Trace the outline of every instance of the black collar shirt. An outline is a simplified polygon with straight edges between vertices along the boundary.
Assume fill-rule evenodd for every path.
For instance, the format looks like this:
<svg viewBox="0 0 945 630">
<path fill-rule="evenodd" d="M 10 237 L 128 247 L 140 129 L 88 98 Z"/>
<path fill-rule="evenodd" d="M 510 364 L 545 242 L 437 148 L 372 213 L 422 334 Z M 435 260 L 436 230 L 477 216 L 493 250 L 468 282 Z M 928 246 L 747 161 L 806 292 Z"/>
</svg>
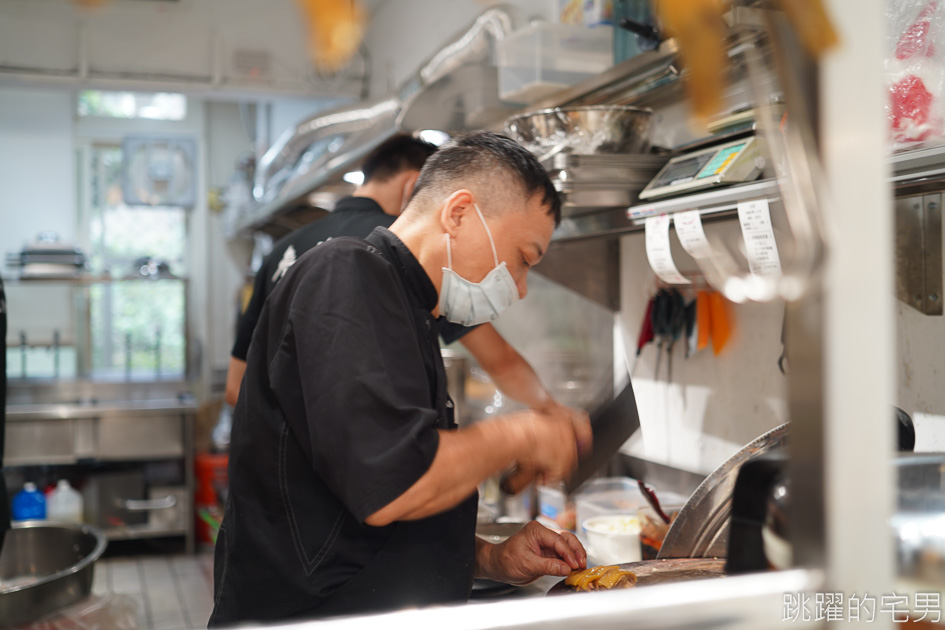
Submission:
<svg viewBox="0 0 945 630">
<path fill-rule="evenodd" d="M 293 231 L 278 241 L 265 259 L 254 281 L 252 296 L 239 318 L 234 344 L 231 351 L 231 356 L 242 361 L 246 361 L 250 344 L 265 302 L 289 267 L 308 250 L 318 245 L 343 236 L 365 238 L 377 227 L 389 227 L 396 218 L 386 213 L 376 201 L 367 197 L 349 197 L 340 200 L 329 215 Z M 438 323 L 442 340 L 447 344 L 452 343 L 472 329 L 440 319 Z"/>
<path fill-rule="evenodd" d="M 210 626 L 359 613 L 466 600 L 471 586 L 475 552 L 476 495 L 455 508 L 429 518 L 372 528 L 363 520 L 401 495 L 427 471 L 438 448 L 439 430 L 455 428 L 437 336 L 437 325 L 430 313 L 438 300 L 434 285 L 408 248 L 390 231 L 379 226 L 364 240 L 339 237 L 309 251 L 291 267 L 265 304 L 249 350 L 247 368 L 234 416 L 229 469 L 230 492 L 215 554 L 215 605 Z"/>
</svg>

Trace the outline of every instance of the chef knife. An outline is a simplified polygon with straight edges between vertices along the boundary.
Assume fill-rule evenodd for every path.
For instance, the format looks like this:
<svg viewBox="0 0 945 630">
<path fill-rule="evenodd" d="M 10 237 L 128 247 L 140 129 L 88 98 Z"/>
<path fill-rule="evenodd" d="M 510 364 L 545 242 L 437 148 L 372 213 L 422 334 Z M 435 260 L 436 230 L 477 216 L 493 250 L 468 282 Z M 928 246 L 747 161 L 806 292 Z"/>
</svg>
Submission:
<svg viewBox="0 0 945 630">
<path fill-rule="evenodd" d="M 631 382 L 629 380 L 614 400 L 592 413 L 590 418 L 593 437 L 592 451 L 582 458 L 573 474 L 565 482 L 566 493 L 571 494 L 596 472 L 601 469 L 640 425 L 639 415 Z"/>
<path fill-rule="evenodd" d="M 566 493 L 570 494 L 602 467 L 618 451 L 620 447 L 640 425 L 638 412 L 632 387 L 629 362 L 624 358 L 626 369 L 620 382 L 624 383 L 622 387 L 618 386 L 620 392 L 616 398 L 599 406 L 590 416 L 593 441 L 590 453 L 581 456 L 577 467 L 571 477 L 564 481 Z M 535 481 L 535 472 L 519 470 L 517 467 L 500 478 L 500 488 L 504 494 L 515 495 Z"/>
</svg>

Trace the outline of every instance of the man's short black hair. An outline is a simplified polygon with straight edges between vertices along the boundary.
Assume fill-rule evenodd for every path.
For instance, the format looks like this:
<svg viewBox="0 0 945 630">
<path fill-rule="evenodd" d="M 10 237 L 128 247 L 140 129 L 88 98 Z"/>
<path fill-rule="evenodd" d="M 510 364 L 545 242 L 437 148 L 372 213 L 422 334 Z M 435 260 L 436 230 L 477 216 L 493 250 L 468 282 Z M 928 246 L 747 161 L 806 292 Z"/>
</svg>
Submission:
<svg viewBox="0 0 945 630">
<path fill-rule="evenodd" d="M 475 174 L 503 171 L 522 187 L 524 193 L 529 198 L 540 193 L 543 204 L 548 206 L 548 213 L 554 217 L 556 227 L 561 221 L 561 200 L 545 169 L 534 155 L 511 138 L 491 131 L 478 131 L 455 137 L 452 141 L 441 147 L 425 164 L 414 187 L 413 196 L 415 197 L 426 189 L 437 189 Z"/>
<path fill-rule="evenodd" d="M 428 158 L 437 150 L 437 146 L 406 134 L 397 134 L 383 142 L 370 152 L 362 163 L 361 170 L 364 176 L 364 182 L 375 181 L 384 181 L 406 170 L 420 170 Z"/>
</svg>

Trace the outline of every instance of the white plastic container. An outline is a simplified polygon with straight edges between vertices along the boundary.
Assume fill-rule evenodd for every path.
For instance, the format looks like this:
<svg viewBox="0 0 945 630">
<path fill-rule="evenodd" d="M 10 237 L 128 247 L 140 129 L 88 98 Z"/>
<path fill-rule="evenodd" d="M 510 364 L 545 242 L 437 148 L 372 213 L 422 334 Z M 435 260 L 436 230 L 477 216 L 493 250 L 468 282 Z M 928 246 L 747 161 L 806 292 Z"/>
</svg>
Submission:
<svg viewBox="0 0 945 630">
<path fill-rule="evenodd" d="M 640 540 L 641 523 L 639 518 L 633 514 L 613 514 L 590 518 L 582 522 L 582 528 L 586 533 L 588 544 L 588 553 L 598 562 L 604 564 L 617 564 L 633 562 L 639 562 L 642 558 L 642 550 Z"/>
<path fill-rule="evenodd" d="M 534 22 L 511 34 L 497 44 L 497 61 L 500 99 L 517 103 L 531 103 L 599 73 L 613 65 L 613 26 L 588 27 L 542 22 Z"/>
<path fill-rule="evenodd" d="M 56 487 L 49 495 L 47 499 L 47 519 L 53 521 L 81 523 L 83 512 L 83 498 L 77 490 L 73 489 L 67 480 L 60 479 Z"/>
<path fill-rule="evenodd" d="M 639 489 L 636 480 L 626 477 L 615 477 L 590 480 L 580 491 L 575 498 L 576 512 L 576 521 L 580 527 L 578 532 L 579 536 L 587 536 L 582 524 L 591 517 L 613 514 L 636 514 L 640 508 L 648 507 L 647 500 Z M 657 497 L 664 508 L 677 508 L 685 504 L 687 497 L 671 492 L 657 490 Z"/>
</svg>

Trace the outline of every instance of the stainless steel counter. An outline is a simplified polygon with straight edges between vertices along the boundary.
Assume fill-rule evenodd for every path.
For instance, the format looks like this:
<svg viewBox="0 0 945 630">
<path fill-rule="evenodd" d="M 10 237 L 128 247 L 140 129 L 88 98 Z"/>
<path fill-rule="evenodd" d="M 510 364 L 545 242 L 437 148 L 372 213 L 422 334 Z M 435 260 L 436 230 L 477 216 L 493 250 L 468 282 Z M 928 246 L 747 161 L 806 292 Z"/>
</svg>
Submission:
<svg viewBox="0 0 945 630">
<path fill-rule="evenodd" d="M 47 466 L 73 466 L 71 474 L 85 482 L 86 518 L 102 527 L 110 539 L 145 538 L 159 536 L 185 536 L 188 550 L 194 549 L 193 497 L 194 481 L 194 422 L 197 406 L 183 383 L 104 383 L 88 381 L 12 383 L 6 415 L 5 466 L 14 477 L 16 467 Z M 179 472 L 163 475 L 157 482 L 144 473 L 152 462 L 176 462 Z M 131 483 L 105 479 L 112 473 L 101 469 L 101 464 L 118 464 L 110 470 L 130 471 Z M 105 505 L 123 505 L 122 519 L 115 520 L 106 515 Z"/>
<path fill-rule="evenodd" d="M 280 626 L 300 630 L 310 628 L 342 629 L 355 628 L 391 628 L 473 630 L 504 628 L 518 630 L 601 630 L 635 628 L 657 629 L 672 628 L 676 630 L 717 628 L 753 630 L 783 629 L 788 622 L 792 628 L 820 626 L 822 622 L 801 619 L 785 621 L 784 594 L 816 593 L 822 586 L 821 572 L 797 569 L 789 571 L 599 593 L 527 598 L 400 612 Z"/>
<path fill-rule="evenodd" d="M 92 401 L 61 403 L 48 403 L 7 405 L 6 419 L 12 422 L 55 418 L 60 419 L 73 419 L 95 417 L 146 415 L 156 413 L 192 413 L 196 411 L 196 402 L 188 397 L 147 400 L 115 401 L 96 402 Z"/>
<path fill-rule="evenodd" d="M 197 408 L 192 399 L 169 399 L 97 402 L 47 403 L 8 406 L 4 461 L 7 466 L 70 464 L 86 459 L 111 460 L 131 460 L 186 457 L 192 449 L 192 418 Z"/>
</svg>

